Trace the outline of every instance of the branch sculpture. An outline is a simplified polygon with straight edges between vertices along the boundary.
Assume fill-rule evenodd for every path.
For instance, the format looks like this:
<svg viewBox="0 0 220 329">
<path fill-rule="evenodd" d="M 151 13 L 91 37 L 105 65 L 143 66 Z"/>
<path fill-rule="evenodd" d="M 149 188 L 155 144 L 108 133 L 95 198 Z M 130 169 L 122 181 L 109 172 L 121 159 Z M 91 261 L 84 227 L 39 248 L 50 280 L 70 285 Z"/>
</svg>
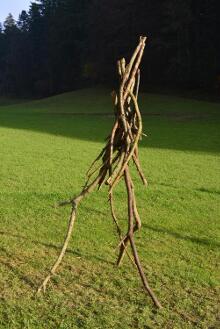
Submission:
<svg viewBox="0 0 220 329">
<path fill-rule="evenodd" d="M 139 161 L 138 148 L 138 143 L 142 136 L 142 120 L 138 104 L 138 96 L 140 80 L 140 70 L 139 68 L 145 47 L 146 37 L 140 37 L 140 41 L 133 54 L 130 61 L 127 65 L 124 58 L 117 62 L 120 83 L 119 92 L 112 91 L 112 96 L 115 109 L 115 119 L 111 133 L 107 140 L 106 145 L 90 167 L 87 173 L 87 181 L 80 194 L 70 200 L 60 203 L 60 206 L 71 205 L 71 211 L 68 228 L 61 252 L 53 266 L 41 285 L 38 289 L 38 294 L 41 290 L 45 291 L 50 278 L 54 275 L 64 256 L 71 236 L 76 216 L 77 209 L 82 200 L 90 193 L 97 188 L 100 189 L 105 183 L 109 188 L 109 198 L 112 217 L 117 229 L 120 241 L 119 248 L 119 255 L 117 261 L 117 265 L 121 265 L 125 252 L 135 265 L 142 281 L 145 290 L 150 296 L 155 304 L 158 308 L 162 307 L 149 285 L 140 262 L 134 238 L 135 231 L 139 230 L 141 226 L 141 220 L 137 209 L 133 183 L 129 166 L 132 159 L 144 185 L 147 185 L 147 181 L 144 175 Z M 127 192 L 128 218 L 128 228 L 127 233 L 123 237 L 115 212 L 113 200 L 113 193 L 116 186 L 122 180 L 124 180 Z M 128 252 L 127 247 L 130 244 L 132 255 Z"/>
</svg>

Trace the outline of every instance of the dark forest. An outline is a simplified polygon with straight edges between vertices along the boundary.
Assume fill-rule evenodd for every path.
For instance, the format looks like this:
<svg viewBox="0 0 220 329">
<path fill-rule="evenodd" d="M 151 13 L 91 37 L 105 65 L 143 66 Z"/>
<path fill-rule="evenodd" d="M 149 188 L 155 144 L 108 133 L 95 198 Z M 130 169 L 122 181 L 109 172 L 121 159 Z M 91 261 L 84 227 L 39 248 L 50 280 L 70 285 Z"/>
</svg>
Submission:
<svg viewBox="0 0 220 329">
<path fill-rule="evenodd" d="M 148 39 L 146 53 L 143 64 L 142 81 L 143 88 L 154 86 L 188 89 L 207 89 L 211 91 L 218 91 L 220 82 L 220 47 L 219 38 L 220 24 L 219 13 L 220 5 L 218 0 L 141 0 L 137 1 L 131 0 L 99 0 L 41 0 L 31 4 L 28 12 L 22 11 L 17 22 L 10 13 L 0 27 L 0 94 L 5 95 L 15 95 L 21 97 L 33 96 L 38 97 L 56 94 L 62 92 L 84 87 L 101 84 L 106 85 L 114 85 L 115 67 L 115 61 L 125 54 L 129 56 L 140 35 L 146 35 Z"/>
</svg>

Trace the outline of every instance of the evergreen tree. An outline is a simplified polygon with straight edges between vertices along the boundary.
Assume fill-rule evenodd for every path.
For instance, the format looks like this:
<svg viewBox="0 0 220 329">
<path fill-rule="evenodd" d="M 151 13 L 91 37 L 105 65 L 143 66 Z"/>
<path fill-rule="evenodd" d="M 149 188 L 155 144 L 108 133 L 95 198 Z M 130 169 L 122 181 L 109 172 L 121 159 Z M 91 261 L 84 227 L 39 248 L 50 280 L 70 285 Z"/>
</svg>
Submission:
<svg viewBox="0 0 220 329">
<path fill-rule="evenodd" d="M 31 4 L 28 12 L 22 11 L 16 24 L 12 14 L 8 15 L 4 23 L 4 28 L 0 28 L 0 93 L 32 94 L 42 96 L 56 93 L 98 83 L 113 83 L 115 75 L 115 61 L 122 56 L 129 57 L 139 35 L 148 35 L 147 51 L 143 61 L 142 86 L 152 83 L 191 86 L 212 86 L 220 70 L 220 44 L 218 39 L 220 24 L 217 16 L 220 5 L 218 0 L 165 0 L 141 0 L 137 1 L 133 0 L 79 0 L 37 0 Z"/>
<path fill-rule="evenodd" d="M 9 32 L 10 30 L 14 31 L 12 30 L 16 29 L 16 23 L 12 14 L 10 13 L 9 13 L 4 22 L 4 27 L 6 32 Z"/>
<path fill-rule="evenodd" d="M 28 14 L 24 9 L 19 16 L 19 18 L 17 24 L 19 28 L 22 32 L 27 33 L 29 29 L 29 16 Z"/>
</svg>

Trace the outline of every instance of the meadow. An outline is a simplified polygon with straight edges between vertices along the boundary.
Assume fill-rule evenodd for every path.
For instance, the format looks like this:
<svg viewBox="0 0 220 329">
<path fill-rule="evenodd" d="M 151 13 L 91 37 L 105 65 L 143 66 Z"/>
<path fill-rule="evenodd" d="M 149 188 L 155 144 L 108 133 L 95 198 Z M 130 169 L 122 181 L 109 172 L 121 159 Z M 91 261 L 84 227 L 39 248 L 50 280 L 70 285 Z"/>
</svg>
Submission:
<svg viewBox="0 0 220 329">
<path fill-rule="evenodd" d="M 220 229 L 220 104 L 163 95 L 140 94 L 140 105 L 143 116 L 144 132 L 148 135 L 140 142 L 140 157 L 149 185 L 146 190 L 133 170 L 138 205 L 143 225 L 142 230 L 136 236 L 137 245 L 144 269 L 150 284 L 164 307 L 161 311 L 156 310 L 150 299 L 144 292 L 139 277 L 127 258 L 119 269 L 116 265 L 118 238 L 111 218 L 106 187 L 91 194 L 80 206 L 72 239 L 63 262 L 44 295 L 36 296 L 35 292 L 57 255 L 64 237 L 70 209 L 54 206 L 60 201 L 65 200 L 78 193 L 85 182 L 85 172 L 102 147 L 112 125 L 113 113 L 109 90 L 101 89 L 86 89 L 34 101 L 0 100 L 0 328 L 73 329 L 77 328 L 96 329 L 100 328 L 172 329 L 193 328 L 220 329 L 219 297 Z M 117 188 L 117 212 L 122 226 L 126 229 L 126 200 L 123 185 Z"/>
</svg>

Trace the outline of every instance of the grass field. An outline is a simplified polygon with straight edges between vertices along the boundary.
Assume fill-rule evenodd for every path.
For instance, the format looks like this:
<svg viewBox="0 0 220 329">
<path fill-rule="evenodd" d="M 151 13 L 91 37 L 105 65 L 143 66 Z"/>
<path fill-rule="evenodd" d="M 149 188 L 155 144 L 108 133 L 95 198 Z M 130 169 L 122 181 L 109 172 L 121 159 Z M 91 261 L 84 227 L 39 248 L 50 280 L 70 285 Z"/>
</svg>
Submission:
<svg viewBox="0 0 220 329">
<path fill-rule="evenodd" d="M 155 310 L 149 297 L 145 295 L 136 272 L 126 258 L 121 268 L 115 267 L 118 242 L 108 206 L 106 189 L 90 195 L 82 204 L 79 210 L 73 237 L 65 258 L 45 295 L 36 297 L 34 293 L 53 262 L 61 246 L 67 225 L 69 209 L 52 207 L 56 202 L 66 199 L 80 191 L 85 179 L 84 173 L 103 145 L 113 121 L 111 101 L 108 91 L 99 89 L 78 91 L 42 100 L 23 103 L 0 101 L 0 328 L 34 328 L 38 329 L 63 328 L 113 328 L 168 329 L 191 328 L 220 329 L 219 299 L 220 225 L 220 159 L 220 104 L 149 94 L 141 95 L 141 106 L 144 123 L 144 129 L 148 136 L 140 143 L 140 158 L 149 183 L 147 191 L 141 184 L 139 178 L 135 176 L 137 200 L 143 224 L 142 230 L 136 238 L 140 256 L 150 283 L 164 307 L 161 311 Z M 121 223 L 126 222 L 126 205 L 123 186 L 119 186 L 117 192 L 117 209 Z"/>
</svg>

